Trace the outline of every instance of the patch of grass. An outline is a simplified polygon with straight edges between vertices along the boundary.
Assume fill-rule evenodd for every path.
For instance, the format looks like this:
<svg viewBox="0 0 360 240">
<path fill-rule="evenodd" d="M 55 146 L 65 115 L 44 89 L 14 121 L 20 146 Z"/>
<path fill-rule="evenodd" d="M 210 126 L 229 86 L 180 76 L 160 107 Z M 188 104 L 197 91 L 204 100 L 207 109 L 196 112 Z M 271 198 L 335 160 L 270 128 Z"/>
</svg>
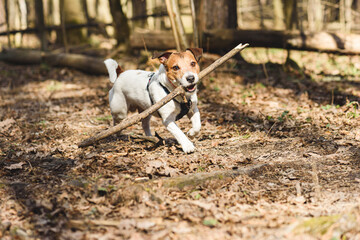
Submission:
<svg viewBox="0 0 360 240">
<path fill-rule="evenodd" d="M 359 105 L 359 103 L 355 101 L 353 101 L 349 103 L 345 106 L 352 108 L 352 110 L 348 112 L 347 112 L 346 116 L 349 118 L 353 118 L 354 119 L 359 117 L 360 115 L 358 111 Z"/>
<path fill-rule="evenodd" d="M 41 63 L 40 68 L 40 70 L 48 72 L 49 70 L 50 72 L 51 67 L 47 64 L 45 63 Z"/>
<path fill-rule="evenodd" d="M 212 218 L 207 218 L 209 219 L 204 219 L 203 223 L 205 226 L 214 227 L 218 224 L 218 221 L 217 220 Z"/>
<path fill-rule="evenodd" d="M 205 167 L 201 166 L 200 165 L 197 169 L 198 172 L 204 172 L 205 171 Z"/>
<path fill-rule="evenodd" d="M 108 116 L 96 117 L 97 122 L 98 121 L 107 121 L 112 119 L 112 115 L 106 115 Z"/>
<path fill-rule="evenodd" d="M 249 139 L 251 136 L 251 134 L 244 134 L 246 135 L 242 135 L 241 138 L 245 139 Z"/>
<path fill-rule="evenodd" d="M 61 90 L 64 88 L 64 84 L 61 82 L 57 81 L 53 80 L 55 81 L 51 81 L 49 85 L 46 86 L 46 89 L 51 92 Z"/>
<path fill-rule="evenodd" d="M 38 124 L 38 125 L 43 126 L 44 126 L 49 122 L 45 120 L 41 120 Z"/>
<path fill-rule="evenodd" d="M 194 197 L 195 200 L 198 200 L 202 198 L 200 194 L 198 192 Z"/>
<path fill-rule="evenodd" d="M 267 115 L 269 116 L 266 116 L 266 119 L 269 121 L 274 121 L 274 119 L 271 115 Z"/>
<path fill-rule="evenodd" d="M 332 108 L 334 106 L 327 104 L 329 105 L 322 106 L 320 107 L 324 110 L 328 110 Z"/>
<path fill-rule="evenodd" d="M 326 233 L 329 230 L 331 226 L 339 220 L 340 216 L 341 215 L 335 215 L 331 216 L 327 216 L 315 217 L 305 221 L 298 225 L 294 230 L 295 233 L 299 233 L 306 232 L 312 234 L 318 234 L 322 235 Z"/>
<path fill-rule="evenodd" d="M 282 115 L 278 117 L 278 121 L 280 122 L 284 122 L 286 119 L 287 118 L 292 118 L 290 114 L 289 116 L 289 112 L 290 111 L 286 110 L 281 114 Z"/>
</svg>

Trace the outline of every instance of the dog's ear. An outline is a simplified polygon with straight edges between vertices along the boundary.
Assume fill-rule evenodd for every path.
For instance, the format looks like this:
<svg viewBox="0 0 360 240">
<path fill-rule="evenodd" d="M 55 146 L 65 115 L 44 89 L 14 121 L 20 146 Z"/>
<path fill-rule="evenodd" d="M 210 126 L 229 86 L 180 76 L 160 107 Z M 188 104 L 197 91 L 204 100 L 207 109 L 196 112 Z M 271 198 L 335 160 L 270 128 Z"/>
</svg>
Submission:
<svg viewBox="0 0 360 240">
<path fill-rule="evenodd" d="M 199 61 L 201 58 L 203 53 L 203 49 L 201 48 L 190 48 L 186 49 L 186 50 L 191 52 L 194 56 L 197 62 L 199 62 Z"/>
<path fill-rule="evenodd" d="M 161 64 L 165 64 L 168 59 L 172 53 L 173 52 L 163 52 L 161 53 L 154 53 L 152 59 L 158 58 Z"/>
</svg>

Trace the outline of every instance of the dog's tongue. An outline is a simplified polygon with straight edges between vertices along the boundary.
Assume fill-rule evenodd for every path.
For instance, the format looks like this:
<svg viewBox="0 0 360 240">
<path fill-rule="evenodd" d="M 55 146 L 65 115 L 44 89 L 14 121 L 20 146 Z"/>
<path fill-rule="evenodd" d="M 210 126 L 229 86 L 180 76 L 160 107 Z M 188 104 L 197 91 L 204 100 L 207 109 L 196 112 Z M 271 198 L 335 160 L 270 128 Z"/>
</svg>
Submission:
<svg viewBox="0 0 360 240">
<path fill-rule="evenodd" d="M 196 86 L 195 84 L 193 85 L 191 85 L 186 88 L 188 92 L 191 92 L 195 90 Z"/>
</svg>

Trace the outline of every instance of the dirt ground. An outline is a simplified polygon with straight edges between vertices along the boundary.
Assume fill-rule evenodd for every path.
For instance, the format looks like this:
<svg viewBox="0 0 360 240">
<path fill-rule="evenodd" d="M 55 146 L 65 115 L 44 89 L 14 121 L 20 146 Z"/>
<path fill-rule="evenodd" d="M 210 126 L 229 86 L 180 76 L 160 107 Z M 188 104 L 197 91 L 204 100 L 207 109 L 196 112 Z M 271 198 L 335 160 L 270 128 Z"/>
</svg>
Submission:
<svg viewBox="0 0 360 240">
<path fill-rule="evenodd" d="M 109 127 L 112 123 L 108 102 L 108 91 L 111 86 L 107 76 L 92 76 L 71 69 L 42 66 L 23 66 L 0 63 L 0 233 L 0 239 L 360 239 L 360 119 L 359 115 L 360 89 L 359 57 L 336 56 L 317 53 L 294 52 L 291 56 L 293 60 L 283 65 L 286 55 L 281 50 L 247 49 L 242 55 L 244 59 L 232 60 L 203 81 L 198 92 L 202 119 L 202 133 L 194 142 L 198 150 L 187 156 L 157 118 L 152 118 L 152 132 L 156 131 L 164 141 L 155 143 L 134 137 L 142 134 L 141 125 L 137 124 L 90 147 L 77 148 L 79 142 Z M 190 128 L 189 120 L 185 118 L 178 123 L 185 132 Z M 206 55 L 202 64 L 210 64 L 217 56 Z M 150 68 L 134 58 L 132 63 L 140 68 Z M 183 181 L 197 176 L 200 181 Z M 221 173 L 217 177 L 206 179 L 216 173 Z M 167 184 L 173 180 L 178 184 Z"/>
</svg>

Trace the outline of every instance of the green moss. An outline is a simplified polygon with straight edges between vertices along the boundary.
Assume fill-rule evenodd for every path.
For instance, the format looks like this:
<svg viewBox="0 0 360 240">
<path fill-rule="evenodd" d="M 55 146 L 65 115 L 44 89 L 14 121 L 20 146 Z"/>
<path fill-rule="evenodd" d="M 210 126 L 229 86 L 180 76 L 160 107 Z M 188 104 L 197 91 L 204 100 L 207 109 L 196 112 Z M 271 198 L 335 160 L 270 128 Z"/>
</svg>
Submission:
<svg viewBox="0 0 360 240">
<path fill-rule="evenodd" d="M 333 215 L 331 216 L 325 216 L 317 217 L 306 220 L 297 226 L 294 230 L 295 233 L 304 233 L 304 232 L 316 235 L 321 234 L 322 235 L 326 233 L 333 224 L 339 220 L 341 216 L 339 215 Z"/>
</svg>

